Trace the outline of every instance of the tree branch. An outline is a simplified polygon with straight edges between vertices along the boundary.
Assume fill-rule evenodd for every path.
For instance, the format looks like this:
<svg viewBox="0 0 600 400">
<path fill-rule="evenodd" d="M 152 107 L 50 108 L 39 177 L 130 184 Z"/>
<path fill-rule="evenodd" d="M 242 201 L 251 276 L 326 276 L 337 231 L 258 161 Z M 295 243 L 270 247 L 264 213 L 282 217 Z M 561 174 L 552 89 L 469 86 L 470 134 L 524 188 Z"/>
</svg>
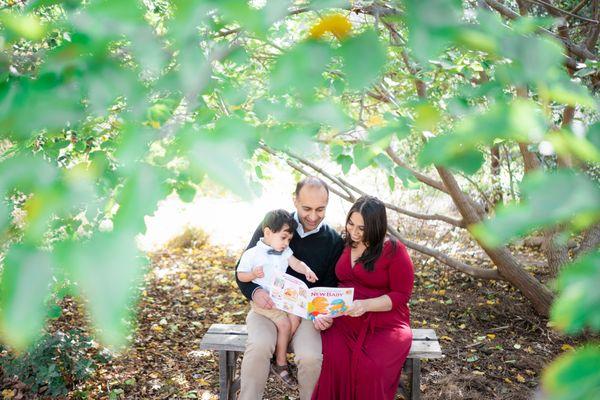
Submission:
<svg viewBox="0 0 600 400">
<path fill-rule="evenodd" d="M 544 28 L 540 28 L 541 31 L 563 42 L 564 44 L 570 52 L 584 60 L 589 59 L 595 60 L 598 57 L 587 49 L 574 44 L 569 41 L 565 41 L 564 39 L 552 32 Z M 485 0 L 486 3 L 508 19 L 514 20 L 521 17 L 519 14 L 495 0 Z M 577 62 L 570 57 L 565 56 L 565 61 L 568 66 L 574 69 L 577 69 Z"/>
<path fill-rule="evenodd" d="M 599 24 L 599 21 L 592 19 L 587 18 L 559 8 L 554 6 L 551 4 L 541 0 L 523 0 L 528 2 L 537 4 L 542 6 L 546 8 L 552 15 L 557 16 L 564 15 L 579 19 L 588 22 L 595 24 Z"/>
<path fill-rule="evenodd" d="M 441 252 L 411 241 L 403 237 L 394 229 L 390 228 L 388 223 L 388 232 L 408 247 L 419 252 L 432 257 L 444 264 L 458 271 L 480 279 L 495 280 L 504 280 L 498 273 L 497 269 L 486 269 L 474 267 L 448 256 Z"/>
<path fill-rule="evenodd" d="M 392 204 L 383 202 L 387 209 L 389 209 L 408 216 L 418 219 L 427 220 L 437 220 L 445 222 L 453 226 L 463 228 L 465 227 L 464 221 L 438 214 L 425 214 L 413 212 L 396 206 Z M 336 178 L 342 183 L 352 190 L 361 195 L 362 196 L 367 194 L 342 178 Z"/>
</svg>

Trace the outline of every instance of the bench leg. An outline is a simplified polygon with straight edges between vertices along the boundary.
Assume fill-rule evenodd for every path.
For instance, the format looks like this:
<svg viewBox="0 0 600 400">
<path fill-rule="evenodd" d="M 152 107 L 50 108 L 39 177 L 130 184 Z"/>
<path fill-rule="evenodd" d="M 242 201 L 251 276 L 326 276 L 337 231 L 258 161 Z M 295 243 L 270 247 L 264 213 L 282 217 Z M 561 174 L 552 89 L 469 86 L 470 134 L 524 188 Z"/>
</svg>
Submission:
<svg viewBox="0 0 600 400">
<path fill-rule="evenodd" d="M 234 388 L 234 379 L 237 357 L 239 353 L 234 351 L 229 351 L 221 350 L 219 353 L 219 390 L 220 388 L 219 400 L 228 400 L 233 399 L 232 389 Z"/>
<path fill-rule="evenodd" d="M 412 363 L 411 391 L 411 400 L 420 400 L 420 386 L 421 364 L 420 359 L 416 358 L 415 359 L 411 359 Z"/>
</svg>

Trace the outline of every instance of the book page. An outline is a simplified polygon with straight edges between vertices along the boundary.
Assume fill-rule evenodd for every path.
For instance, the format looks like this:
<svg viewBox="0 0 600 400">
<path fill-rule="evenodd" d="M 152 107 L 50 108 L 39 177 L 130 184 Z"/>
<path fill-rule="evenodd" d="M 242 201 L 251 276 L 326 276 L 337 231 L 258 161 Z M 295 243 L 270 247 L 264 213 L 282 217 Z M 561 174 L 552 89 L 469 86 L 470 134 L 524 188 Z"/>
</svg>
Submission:
<svg viewBox="0 0 600 400">
<path fill-rule="evenodd" d="M 275 271 L 270 289 L 270 296 L 277 308 L 292 314 L 297 315 L 303 318 L 307 319 L 307 308 L 310 297 L 309 290 L 306 284 L 300 280 L 288 274 Z"/>
<path fill-rule="evenodd" d="M 319 315 L 324 315 L 332 317 L 336 317 L 342 315 L 348 310 L 353 300 L 354 288 L 340 288 L 317 287 L 309 289 L 310 295 L 310 301 L 307 310 L 309 319 L 313 320 Z"/>
</svg>

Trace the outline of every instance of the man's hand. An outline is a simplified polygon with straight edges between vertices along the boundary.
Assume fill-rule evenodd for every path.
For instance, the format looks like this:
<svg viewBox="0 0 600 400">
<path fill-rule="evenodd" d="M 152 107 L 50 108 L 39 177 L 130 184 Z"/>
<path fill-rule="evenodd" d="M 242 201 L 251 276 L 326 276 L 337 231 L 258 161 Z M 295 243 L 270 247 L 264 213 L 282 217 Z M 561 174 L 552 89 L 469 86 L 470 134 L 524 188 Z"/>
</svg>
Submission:
<svg viewBox="0 0 600 400">
<path fill-rule="evenodd" d="M 263 289 L 259 289 L 261 288 L 255 290 L 252 296 L 252 299 L 255 304 L 259 307 L 265 309 L 271 309 L 275 307 L 275 305 L 269 295 L 268 292 Z"/>
<path fill-rule="evenodd" d="M 252 273 L 254 274 L 255 278 L 262 278 L 266 275 L 264 275 L 263 267 L 261 266 L 256 266 L 252 268 Z"/>
<path fill-rule="evenodd" d="M 331 327 L 333 323 L 333 319 L 331 317 L 322 315 L 318 315 L 313 321 L 313 322 L 315 329 L 322 331 L 327 329 Z"/>
<path fill-rule="evenodd" d="M 346 313 L 346 315 L 353 317 L 358 317 L 364 314 L 369 311 L 369 307 L 368 300 L 355 300 L 350 307 Z"/>
</svg>

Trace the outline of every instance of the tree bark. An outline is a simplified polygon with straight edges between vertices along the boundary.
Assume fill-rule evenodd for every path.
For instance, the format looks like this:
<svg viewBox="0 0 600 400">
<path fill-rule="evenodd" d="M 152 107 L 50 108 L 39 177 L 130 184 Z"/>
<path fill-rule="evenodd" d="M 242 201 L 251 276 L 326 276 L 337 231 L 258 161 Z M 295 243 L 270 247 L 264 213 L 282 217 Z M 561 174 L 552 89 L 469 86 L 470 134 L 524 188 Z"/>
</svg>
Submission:
<svg viewBox="0 0 600 400">
<path fill-rule="evenodd" d="M 595 249 L 597 249 L 600 243 L 600 223 L 597 223 L 594 225 L 585 232 L 582 241 L 579 246 L 575 252 L 576 256 L 579 257 L 584 254 Z"/>
<path fill-rule="evenodd" d="M 547 261 L 550 275 L 554 278 L 557 276 L 561 268 L 570 261 L 568 254 L 568 243 L 559 243 L 557 240 L 558 235 L 563 231 L 563 226 L 557 226 L 553 228 L 546 229 L 544 233 L 544 242 L 541 249 L 544 251 Z"/>
<path fill-rule="evenodd" d="M 501 145 L 497 144 L 491 147 L 491 168 L 492 190 L 492 204 L 496 205 L 503 202 L 503 194 L 501 186 L 500 165 L 500 146 Z"/>
<path fill-rule="evenodd" d="M 498 268 L 498 273 L 507 281 L 521 292 L 532 304 L 537 313 L 544 316 L 548 316 L 553 297 L 550 290 L 528 273 L 505 246 L 494 248 L 489 247 L 477 240 L 478 243 Z M 449 171 L 442 167 L 436 165 L 436 168 L 465 221 L 469 225 L 475 224 L 480 222 L 480 218 L 469 204 L 454 177 Z"/>
</svg>

